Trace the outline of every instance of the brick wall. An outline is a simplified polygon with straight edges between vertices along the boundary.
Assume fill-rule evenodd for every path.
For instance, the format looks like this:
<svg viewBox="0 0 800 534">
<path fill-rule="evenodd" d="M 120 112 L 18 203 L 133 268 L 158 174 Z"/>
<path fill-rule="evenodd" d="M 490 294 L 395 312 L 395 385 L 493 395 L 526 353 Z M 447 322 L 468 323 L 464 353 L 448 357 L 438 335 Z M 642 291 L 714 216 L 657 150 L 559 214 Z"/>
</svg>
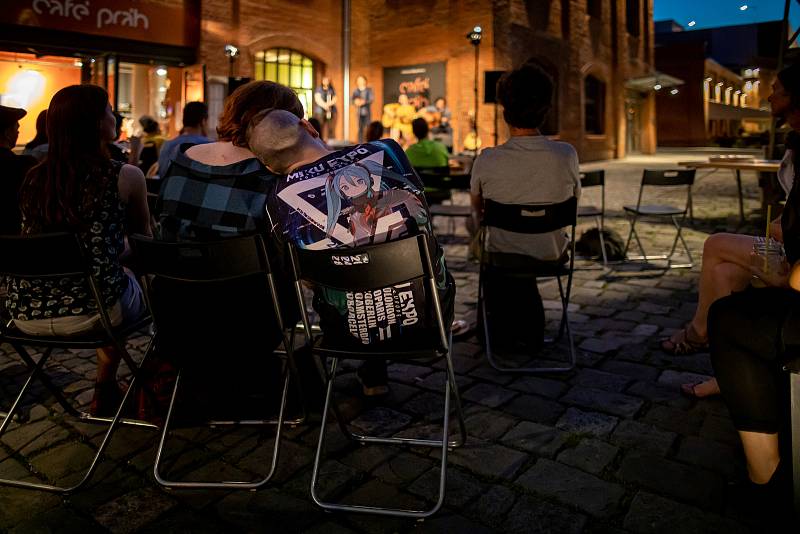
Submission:
<svg viewBox="0 0 800 534">
<path fill-rule="evenodd" d="M 652 0 L 642 0 L 640 37 L 630 38 L 625 29 L 625 2 L 605 1 L 600 20 L 587 16 L 585 0 L 369 0 L 352 0 L 351 37 L 351 88 L 358 74 L 366 75 L 377 96 L 372 115 L 378 119 L 383 104 L 382 68 L 430 62 L 446 62 L 446 97 L 452 112 L 456 147 L 460 146 L 470 129 L 474 106 L 474 48 L 465 37 L 474 25 L 481 25 L 484 31 L 480 47 L 478 129 L 484 147 L 494 143 L 494 105 L 483 103 L 483 71 L 505 70 L 535 56 L 559 79 L 557 111 L 561 138 L 574 144 L 584 161 L 625 155 L 626 125 L 625 79 L 650 73 L 653 54 Z M 264 1 L 258 0 L 202 0 L 202 37 L 200 54 L 210 76 L 228 76 L 228 62 L 222 50 L 227 42 L 240 47 L 241 56 L 236 65 L 236 75 L 253 76 L 253 58 L 256 51 L 275 46 L 293 48 L 315 59 L 342 95 L 341 42 L 341 1 L 327 0 Z M 598 136 L 585 135 L 583 123 L 583 80 L 588 73 L 606 82 L 605 134 Z M 641 149 L 647 152 L 655 149 L 654 96 L 641 95 Z M 501 142 L 508 136 L 501 114 L 497 131 Z M 350 139 L 356 138 L 356 113 L 351 109 Z M 338 132 L 341 136 L 343 116 L 340 112 Z"/>
</svg>

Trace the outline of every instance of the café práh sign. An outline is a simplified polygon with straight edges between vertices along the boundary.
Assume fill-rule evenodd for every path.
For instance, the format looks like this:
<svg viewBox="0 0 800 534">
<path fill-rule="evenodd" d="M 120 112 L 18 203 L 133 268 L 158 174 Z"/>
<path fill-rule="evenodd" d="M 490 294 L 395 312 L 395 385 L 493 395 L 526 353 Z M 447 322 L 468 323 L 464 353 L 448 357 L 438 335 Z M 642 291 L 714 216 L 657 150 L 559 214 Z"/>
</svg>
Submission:
<svg viewBox="0 0 800 534">
<path fill-rule="evenodd" d="M 148 0 L 2 0 L 3 8 L 0 12 L 0 22 L 10 24 L 60 30 L 111 37 L 183 46 L 197 46 L 199 31 L 199 0 L 186 0 L 169 5 Z"/>
</svg>

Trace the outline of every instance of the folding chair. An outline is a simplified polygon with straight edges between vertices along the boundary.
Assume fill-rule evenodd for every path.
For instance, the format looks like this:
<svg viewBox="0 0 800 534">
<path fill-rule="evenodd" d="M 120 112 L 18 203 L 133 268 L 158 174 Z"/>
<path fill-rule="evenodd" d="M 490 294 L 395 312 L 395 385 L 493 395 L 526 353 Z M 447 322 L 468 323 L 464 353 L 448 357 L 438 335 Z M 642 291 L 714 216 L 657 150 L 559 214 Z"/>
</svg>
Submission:
<svg viewBox="0 0 800 534">
<path fill-rule="evenodd" d="M 321 357 L 332 357 L 317 449 L 312 473 L 311 490 L 312 500 L 325 510 L 368 513 L 390 516 L 420 519 L 434 515 L 444 503 L 448 447 L 460 447 L 466 441 L 466 430 L 450 353 L 451 341 L 443 318 L 426 236 L 420 235 L 378 245 L 355 248 L 318 251 L 303 250 L 290 245 L 297 296 L 307 337 L 311 339 L 311 327 L 304 303 L 301 282 L 308 282 L 313 285 L 357 294 L 374 291 L 419 279 L 424 279 L 426 304 L 432 304 L 438 331 L 415 334 L 407 339 L 411 347 L 389 352 L 358 343 L 337 346 L 335 342 L 326 342 L 324 335 L 314 340 L 313 351 Z M 332 397 L 339 358 L 394 360 L 445 358 L 447 377 L 445 388 L 442 440 L 368 436 L 353 433 L 347 427 Z M 438 500 L 432 509 L 426 510 L 408 510 L 355 505 L 346 505 L 323 501 L 317 491 L 320 464 L 324 448 L 327 417 L 331 407 L 342 431 L 348 439 L 364 444 L 392 444 L 436 448 L 440 448 L 441 456 Z M 449 440 L 450 405 L 451 389 L 454 398 L 460 433 L 457 439 Z"/>
<path fill-rule="evenodd" d="M 575 245 L 575 236 L 577 217 L 577 199 L 573 197 L 563 202 L 554 204 L 528 205 L 503 204 L 485 198 L 482 225 L 481 252 L 478 300 L 483 320 L 485 339 L 485 351 L 490 365 L 498 371 L 516 373 L 549 373 L 570 371 L 575 367 L 576 355 L 568 314 L 568 308 L 574 269 Z M 562 307 L 562 315 L 557 336 L 548 342 L 557 342 L 567 333 L 569 344 L 570 362 L 568 366 L 545 367 L 504 367 L 496 362 L 491 349 L 490 331 L 484 291 L 485 270 L 489 262 L 507 275 L 522 278 L 556 278 Z M 505 255 L 497 255 L 488 251 L 489 234 L 492 228 L 527 234 L 541 234 L 559 230 L 571 226 L 568 266 L 560 263 L 543 262 L 517 254 Z M 563 275 L 567 277 L 566 287 L 562 281 Z"/>
<path fill-rule="evenodd" d="M 451 171 L 448 166 L 442 167 L 414 167 L 425 186 L 426 199 L 430 205 L 430 215 L 432 219 L 436 217 L 446 217 L 450 219 L 449 232 L 452 236 L 455 232 L 455 223 L 454 218 L 461 217 L 468 218 L 471 214 L 470 206 L 456 205 L 452 203 L 452 189 L 462 189 L 465 184 L 454 181 L 450 176 Z M 467 182 L 466 188 L 470 187 Z M 449 204 L 444 203 L 449 200 Z"/>
<path fill-rule="evenodd" d="M 653 259 L 667 260 L 667 268 L 691 268 L 693 264 L 692 255 L 682 235 L 682 227 L 692 203 L 692 195 L 691 190 L 695 176 L 695 169 L 684 169 L 680 170 L 644 170 L 636 206 L 623 206 L 631 226 L 623 254 L 627 259 L 647 261 Z M 647 255 L 635 227 L 637 222 L 640 217 L 656 218 L 661 217 L 670 219 L 675 227 L 677 233 L 669 254 L 653 255 Z M 642 205 L 642 199 L 645 186 L 658 187 L 667 187 L 686 186 L 687 192 L 687 199 L 684 208 L 661 204 L 652 204 Z M 679 239 L 682 244 L 690 262 L 682 264 L 672 264 L 672 257 L 675 252 Z M 634 237 L 641 252 L 641 256 L 626 256 L 632 239 Z"/>
<path fill-rule="evenodd" d="M 598 231 L 603 261 L 603 265 L 607 267 L 607 255 L 603 236 L 604 226 L 605 198 L 605 170 L 595 170 L 593 171 L 585 171 L 580 173 L 581 186 L 582 190 L 592 187 L 601 187 L 601 205 L 599 208 L 593 205 L 583 206 L 578 206 L 578 210 L 577 214 L 578 218 L 585 218 L 589 217 L 594 218 Z"/>
<path fill-rule="evenodd" d="M 70 486 L 61 486 L 18 480 L 0 479 L 0 485 L 41 490 L 64 494 L 73 492 L 84 486 L 91 477 L 118 424 L 126 424 L 155 428 L 155 426 L 141 421 L 123 420 L 121 416 L 122 409 L 135 385 L 139 367 L 144 360 L 138 366 L 125 348 L 125 338 L 151 324 L 148 315 L 133 323 L 113 326 L 90 263 L 79 240 L 75 235 L 67 233 L 54 233 L 32 236 L 0 236 L 0 280 L 7 276 L 19 279 L 49 279 L 56 280 L 66 277 L 82 277 L 88 285 L 99 312 L 101 330 L 73 336 L 35 336 L 26 334 L 17 329 L 11 317 L 3 317 L 0 323 L 0 341 L 9 343 L 31 371 L 0 425 L 0 437 L 4 434 L 34 379 L 38 379 L 64 409 L 67 414 L 86 422 L 111 423 L 88 469 L 78 482 Z M 43 371 L 47 362 L 55 349 L 96 349 L 105 346 L 112 346 L 119 351 L 132 373 L 131 382 L 112 418 L 92 416 L 78 410 L 67 401 L 61 392 Z M 26 349 L 30 346 L 44 349 L 37 362 Z"/>
<path fill-rule="evenodd" d="M 293 339 L 284 326 L 275 281 L 272 274 L 263 240 L 260 235 L 251 235 L 212 242 L 173 242 L 157 241 L 140 236 L 132 236 L 131 242 L 138 263 L 137 267 L 145 282 L 146 294 L 152 311 L 156 334 L 153 346 L 155 350 L 163 351 L 178 368 L 161 434 L 153 470 L 156 481 L 166 488 L 196 489 L 200 488 L 257 489 L 267 484 L 275 473 L 278 460 L 282 427 L 286 424 L 295 425 L 304 422 L 305 414 L 293 421 L 283 421 L 291 372 L 295 369 L 293 357 Z M 190 291 L 202 296 L 209 284 L 222 283 L 229 284 L 235 281 L 244 282 L 250 290 L 237 294 L 237 302 L 251 314 L 258 314 L 252 310 L 273 308 L 267 316 L 275 318 L 275 324 L 261 324 L 264 329 L 272 328 L 280 331 L 286 358 L 282 373 L 282 391 L 277 420 L 208 421 L 208 426 L 235 425 L 259 426 L 276 425 L 276 433 L 270 469 L 264 478 L 254 481 L 222 481 L 212 482 L 167 480 L 160 473 L 161 462 L 171 425 L 183 373 L 190 371 L 202 355 L 186 354 L 181 348 L 188 338 L 199 336 L 195 344 L 218 338 L 225 332 L 208 332 L 214 339 L 197 332 L 197 325 L 192 323 L 192 318 L 222 312 L 216 309 L 198 309 L 191 303 L 192 310 L 184 309 L 185 317 L 181 312 L 180 302 Z M 219 358 L 219 366 L 232 363 L 228 358 Z M 164 339 L 170 339 L 169 348 L 164 348 Z M 260 315 L 248 315 L 258 321 L 262 320 Z"/>
</svg>

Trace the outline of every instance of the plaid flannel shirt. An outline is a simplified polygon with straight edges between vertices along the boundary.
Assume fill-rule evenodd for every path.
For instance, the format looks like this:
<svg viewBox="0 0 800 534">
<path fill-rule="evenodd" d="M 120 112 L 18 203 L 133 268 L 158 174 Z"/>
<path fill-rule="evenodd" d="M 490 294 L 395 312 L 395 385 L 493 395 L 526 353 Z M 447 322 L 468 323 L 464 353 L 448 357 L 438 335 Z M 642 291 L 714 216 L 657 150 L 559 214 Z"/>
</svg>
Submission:
<svg viewBox="0 0 800 534">
<path fill-rule="evenodd" d="M 161 238 L 170 241 L 190 240 L 195 241 L 204 241 L 256 232 L 268 233 L 266 213 L 266 204 L 269 192 L 273 187 L 275 177 L 255 158 L 224 166 L 211 166 L 197 162 L 185 156 L 184 152 L 187 146 L 183 145 L 177 153 L 164 178 L 156 208 L 157 219 L 161 227 Z"/>
</svg>

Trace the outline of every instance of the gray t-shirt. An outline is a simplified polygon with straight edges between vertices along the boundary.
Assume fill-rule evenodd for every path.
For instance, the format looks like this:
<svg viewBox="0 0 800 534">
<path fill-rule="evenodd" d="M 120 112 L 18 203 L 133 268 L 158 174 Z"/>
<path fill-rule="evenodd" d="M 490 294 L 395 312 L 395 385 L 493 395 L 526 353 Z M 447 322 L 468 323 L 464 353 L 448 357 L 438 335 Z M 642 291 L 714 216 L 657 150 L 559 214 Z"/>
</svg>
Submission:
<svg viewBox="0 0 800 534">
<path fill-rule="evenodd" d="M 544 136 L 515 136 L 500 146 L 483 150 L 472 167 L 471 194 L 481 194 L 483 198 L 506 204 L 544 204 L 562 202 L 574 196 L 580 198 L 580 186 L 578 156 L 573 146 L 564 142 L 553 141 Z M 489 234 L 489 251 L 524 254 L 543 260 L 554 260 L 560 258 L 568 243 L 567 235 L 561 230 L 545 234 L 524 234 L 492 228 Z"/>
</svg>

